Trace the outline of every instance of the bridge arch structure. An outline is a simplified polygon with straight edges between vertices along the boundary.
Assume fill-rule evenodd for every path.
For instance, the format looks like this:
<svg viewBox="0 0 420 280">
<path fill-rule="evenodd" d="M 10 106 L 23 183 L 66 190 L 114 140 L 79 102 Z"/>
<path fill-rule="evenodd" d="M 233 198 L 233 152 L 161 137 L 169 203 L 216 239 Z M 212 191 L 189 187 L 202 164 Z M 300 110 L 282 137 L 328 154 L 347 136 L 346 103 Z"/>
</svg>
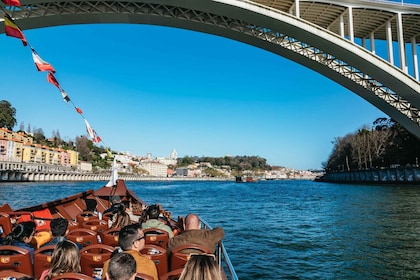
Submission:
<svg viewBox="0 0 420 280">
<path fill-rule="evenodd" d="M 420 6 L 379 0 L 344 0 L 340 1 L 324 0 L 311 1 L 305 0 L 101 0 L 21 0 L 21 7 L 6 6 L 4 10 L 11 15 L 17 25 L 24 30 L 52 26 L 88 23 L 121 23 L 148 24 L 182 28 L 221 36 L 261 48 L 289 59 L 318 72 L 354 92 L 378 108 L 420 138 L 420 88 L 417 49 L 420 38 Z M 376 52 L 375 46 L 378 41 L 386 42 L 388 56 L 380 57 Z M 0 25 L 0 33 L 4 33 L 4 25 Z M 409 56 L 411 63 L 407 63 Z"/>
</svg>

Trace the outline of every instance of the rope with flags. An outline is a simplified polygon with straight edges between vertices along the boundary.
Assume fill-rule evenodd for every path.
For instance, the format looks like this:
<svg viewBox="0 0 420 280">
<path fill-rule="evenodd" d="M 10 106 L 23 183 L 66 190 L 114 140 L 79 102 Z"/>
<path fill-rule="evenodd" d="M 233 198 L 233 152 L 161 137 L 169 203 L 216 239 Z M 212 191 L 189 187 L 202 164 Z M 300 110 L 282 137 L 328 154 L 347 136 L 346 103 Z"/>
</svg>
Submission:
<svg viewBox="0 0 420 280">
<path fill-rule="evenodd" d="M 12 37 L 16 38 L 21 39 L 24 47 L 30 46 L 29 47 L 31 50 L 33 60 L 38 71 L 47 72 L 47 81 L 53 85 L 58 89 L 61 94 L 62 99 L 67 103 L 71 103 L 74 107 L 77 113 L 81 116 L 84 121 L 86 128 L 87 133 L 93 143 L 97 144 L 101 142 L 105 145 L 108 156 L 112 156 L 110 152 L 101 138 L 91 126 L 85 117 L 82 110 L 77 106 L 75 105 L 66 92 L 62 87 L 54 75 L 56 72 L 53 66 L 49 63 L 43 60 L 32 46 L 28 42 L 21 29 L 14 21 L 7 11 L 3 6 L 0 6 L 1 9 L 4 13 L 4 26 L 6 35 Z M 19 0 L 0 0 L 5 4 L 9 6 L 20 6 Z"/>
</svg>

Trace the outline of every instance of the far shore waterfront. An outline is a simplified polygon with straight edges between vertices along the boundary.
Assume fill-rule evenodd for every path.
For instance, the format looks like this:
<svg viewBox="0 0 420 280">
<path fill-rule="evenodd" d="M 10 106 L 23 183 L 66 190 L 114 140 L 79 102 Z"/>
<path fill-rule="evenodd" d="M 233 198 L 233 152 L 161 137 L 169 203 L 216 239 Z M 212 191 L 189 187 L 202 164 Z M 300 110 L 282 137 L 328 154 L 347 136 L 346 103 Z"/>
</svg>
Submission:
<svg viewBox="0 0 420 280">
<path fill-rule="evenodd" d="M 108 182 L 110 177 L 109 173 L 102 173 L 70 172 L 44 172 L 32 171 L 10 170 L 0 170 L 0 183 L 5 182 L 78 182 L 76 181 L 85 182 Z M 127 181 L 205 181 L 236 181 L 236 178 L 232 176 L 226 177 L 212 177 L 208 176 L 204 177 L 176 176 L 167 177 L 161 176 L 142 176 L 131 174 L 119 174 L 118 178 Z M 314 180 L 314 177 L 310 176 L 300 176 L 302 177 L 282 178 L 276 178 L 278 179 L 259 177 L 254 177 L 255 180 Z"/>
</svg>

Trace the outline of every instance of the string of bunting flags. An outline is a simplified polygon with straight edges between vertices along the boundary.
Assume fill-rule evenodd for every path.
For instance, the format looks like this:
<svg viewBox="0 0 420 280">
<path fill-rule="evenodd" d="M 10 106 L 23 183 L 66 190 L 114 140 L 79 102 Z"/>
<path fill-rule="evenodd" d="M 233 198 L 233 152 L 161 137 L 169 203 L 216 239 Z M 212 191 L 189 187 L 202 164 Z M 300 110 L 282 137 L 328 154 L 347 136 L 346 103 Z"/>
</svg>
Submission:
<svg viewBox="0 0 420 280">
<path fill-rule="evenodd" d="M 67 103 L 71 103 L 74 107 L 77 113 L 83 118 L 86 128 L 86 130 L 92 142 L 96 144 L 103 142 L 101 138 L 91 126 L 83 114 L 83 112 L 80 108 L 75 105 L 66 92 L 59 83 L 55 76 L 56 71 L 53 66 L 49 63 L 43 60 L 32 46 L 28 42 L 25 37 L 20 27 L 16 24 L 3 6 L 0 6 L 1 9 L 4 13 L 4 27 L 6 35 L 12 37 L 20 39 L 25 47 L 29 46 L 31 50 L 33 60 L 38 71 L 47 72 L 47 81 L 53 85 L 58 89 L 61 94 L 63 100 Z M 20 0 L 0 0 L 6 5 L 20 7 Z M 108 156 L 112 156 L 109 150 L 105 145 Z"/>
</svg>

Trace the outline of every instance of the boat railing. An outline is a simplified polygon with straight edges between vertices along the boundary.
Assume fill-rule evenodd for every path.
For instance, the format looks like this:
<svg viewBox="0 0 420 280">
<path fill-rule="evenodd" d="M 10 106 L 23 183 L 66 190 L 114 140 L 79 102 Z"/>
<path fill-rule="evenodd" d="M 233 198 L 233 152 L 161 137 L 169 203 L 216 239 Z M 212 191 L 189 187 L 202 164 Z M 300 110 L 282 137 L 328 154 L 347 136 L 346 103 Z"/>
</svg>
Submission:
<svg viewBox="0 0 420 280">
<path fill-rule="evenodd" d="M 225 272 L 228 272 L 227 277 L 228 279 L 235 280 L 239 280 L 239 279 L 233 266 L 230 259 L 228 254 L 224 246 L 222 241 L 219 241 L 217 245 L 217 254 L 218 262 L 222 270 L 222 267 Z M 205 229 L 209 229 L 211 230 L 212 228 L 207 222 L 202 219 L 200 219 L 201 222 L 204 228 Z M 222 266 L 224 265 L 225 267 Z"/>
</svg>

